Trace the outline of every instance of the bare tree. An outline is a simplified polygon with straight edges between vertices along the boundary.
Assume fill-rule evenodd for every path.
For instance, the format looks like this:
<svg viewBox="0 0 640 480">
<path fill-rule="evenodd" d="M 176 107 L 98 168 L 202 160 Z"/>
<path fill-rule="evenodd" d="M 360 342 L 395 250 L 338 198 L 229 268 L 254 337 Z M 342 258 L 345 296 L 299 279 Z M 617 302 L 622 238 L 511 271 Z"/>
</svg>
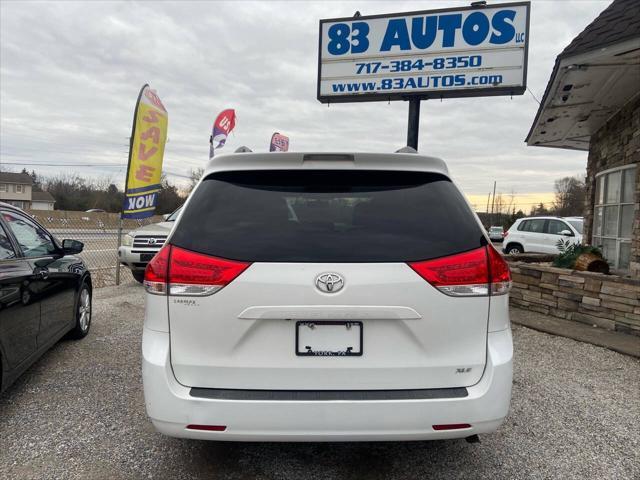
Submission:
<svg viewBox="0 0 640 480">
<path fill-rule="evenodd" d="M 486 220 L 492 226 L 502 225 L 506 230 L 513 222 L 512 217 L 515 218 L 515 202 L 516 194 L 513 190 L 508 194 L 504 194 L 500 192 L 496 194 L 492 204 L 493 208 L 493 214 L 489 215 Z"/>
<path fill-rule="evenodd" d="M 555 214 L 561 216 L 581 216 L 583 213 L 585 197 L 585 182 L 583 177 L 564 177 L 555 181 L 555 198 L 552 209 Z"/>
<path fill-rule="evenodd" d="M 100 208 L 110 212 L 120 212 L 124 201 L 124 193 L 112 181 L 111 177 L 102 177 L 95 179 L 87 179 L 75 173 L 62 173 L 52 177 L 37 177 L 42 183 L 43 190 L 50 192 L 56 201 L 55 208 L 61 210 L 70 210 L 81 211 L 93 208 Z M 184 202 L 184 197 L 175 185 L 171 184 L 163 174 L 161 183 L 162 187 L 159 193 L 156 212 L 161 213 L 170 213 Z"/>
<path fill-rule="evenodd" d="M 161 185 L 162 187 L 158 195 L 156 208 L 156 212 L 164 214 L 173 212 L 184 203 L 185 199 L 181 194 L 177 186 L 169 182 L 165 174 L 162 174 L 161 179 Z"/>
<path fill-rule="evenodd" d="M 195 187 L 202 176 L 204 172 L 204 168 L 197 168 L 191 170 L 190 178 L 189 180 L 189 184 L 187 188 L 187 194 L 191 192 Z"/>
<path fill-rule="evenodd" d="M 540 202 L 536 207 L 536 205 L 532 206 L 530 213 L 530 216 L 541 216 L 548 215 L 552 213 L 546 207 L 544 203 Z"/>
</svg>

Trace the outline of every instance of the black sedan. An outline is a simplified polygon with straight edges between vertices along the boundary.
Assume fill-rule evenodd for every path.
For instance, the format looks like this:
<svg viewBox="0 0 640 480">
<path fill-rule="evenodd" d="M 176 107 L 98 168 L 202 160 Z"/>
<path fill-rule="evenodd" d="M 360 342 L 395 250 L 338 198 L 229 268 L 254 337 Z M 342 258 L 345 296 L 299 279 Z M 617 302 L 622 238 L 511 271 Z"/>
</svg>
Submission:
<svg viewBox="0 0 640 480">
<path fill-rule="evenodd" d="M 64 240 L 60 242 L 43 227 L 21 210 L 0 201 L 0 392 L 4 391 L 11 383 L 46 351 L 65 335 L 78 339 L 83 338 L 88 334 L 91 322 L 92 290 L 91 277 L 82 259 L 77 256 L 83 249 L 83 243 L 73 240 Z"/>
</svg>

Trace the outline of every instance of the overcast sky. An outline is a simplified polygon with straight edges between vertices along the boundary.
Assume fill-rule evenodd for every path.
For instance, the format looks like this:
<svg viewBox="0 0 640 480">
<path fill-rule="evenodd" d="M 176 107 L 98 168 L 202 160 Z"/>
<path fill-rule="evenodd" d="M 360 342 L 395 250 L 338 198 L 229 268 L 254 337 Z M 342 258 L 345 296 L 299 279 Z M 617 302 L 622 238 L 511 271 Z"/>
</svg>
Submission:
<svg viewBox="0 0 640 480">
<path fill-rule="evenodd" d="M 468 5 L 460 1 L 377 2 L 145 2 L 46 2 L 3 0 L 0 4 L 0 167 L 19 171 L 23 165 L 47 176 L 69 171 L 89 177 L 109 177 L 122 188 L 133 112 L 139 88 L 147 82 L 157 91 L 169 113 L 169 135 L 164 164 L 171 180 L 177 182 L 193 168 L 203 167 L 208 158 L 208 139 L 215 114 L 225 108 L 236 108 L 237 126 L 221 153 L 245 144 L 255 151 L 266 151 L 271 134 L 276 130 L 291 137 L 290 151 L 393 151 L 406 143 L 407 106 L 406 102 L 322 105 L 316 100 L 318 19 L 352 15 L 357 9 L 364 15 Z M 585 173 L 587 153 L 525 146 L 524 142 L 538 106 L 531 94 L 515 97 L 492 97 L 423 102 L 419 151 L 446 159 L 454 178 L 473 201 L 481 204 L 497 179 L 499 192 L 518 194 L 518 200 L 527 211 L 526 201 L 549 200 L 555 178 Z M 608 5 L 609 1 L 540 1 L 532 1 L 528 86 L 540 101 L 558 53 Z M 74 165 L 43 167 L 34 163 Z"/>
</svg>

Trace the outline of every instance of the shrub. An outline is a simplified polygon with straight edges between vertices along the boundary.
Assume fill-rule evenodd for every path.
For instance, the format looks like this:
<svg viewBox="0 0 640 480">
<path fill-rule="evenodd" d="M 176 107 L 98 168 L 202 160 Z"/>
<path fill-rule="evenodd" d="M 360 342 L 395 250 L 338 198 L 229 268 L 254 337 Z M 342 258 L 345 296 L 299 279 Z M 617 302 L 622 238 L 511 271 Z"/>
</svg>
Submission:
<svg viewBox="0 0 640 480">
<path fill-rule="evenodd" d="M 576 260 L 583 254 L 591 254 L 595 255 L 604 261 L 604 258 L 600 249 L 596 247 L 587 245 L 576 244 L 564 239 L 560 239 L 556 244 L 557 247 L 561 253 L 553 260 L 553 266 L 562 268 L 573 269 L 575 266 Z"/>
</svg>

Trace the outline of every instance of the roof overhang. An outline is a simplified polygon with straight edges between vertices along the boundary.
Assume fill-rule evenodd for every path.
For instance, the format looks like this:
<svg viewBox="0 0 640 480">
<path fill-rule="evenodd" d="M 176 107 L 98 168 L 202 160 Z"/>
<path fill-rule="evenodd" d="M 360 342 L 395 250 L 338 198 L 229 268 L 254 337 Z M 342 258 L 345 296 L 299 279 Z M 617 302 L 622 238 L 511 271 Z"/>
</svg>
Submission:
<svg viewBox="0 0 640 480">
<path fill-rule="evenodd" d="M 587 52 L 558 58 L 541 104 L 526 141 L 529 146 L 541 146 L 580 150 L 588 150 L 591 136 L 596 132 L 627 103 L 640 93 L 640 38 L 635 38 Z"/>
<path fill-rule="evenodd" d="M 8 184 L 25 185 L 32 185 L 32 182 L 23 181 L 11 180 L 7 180 L 0 178 L 0 182 L 4 184 Z"/>
</svg>

